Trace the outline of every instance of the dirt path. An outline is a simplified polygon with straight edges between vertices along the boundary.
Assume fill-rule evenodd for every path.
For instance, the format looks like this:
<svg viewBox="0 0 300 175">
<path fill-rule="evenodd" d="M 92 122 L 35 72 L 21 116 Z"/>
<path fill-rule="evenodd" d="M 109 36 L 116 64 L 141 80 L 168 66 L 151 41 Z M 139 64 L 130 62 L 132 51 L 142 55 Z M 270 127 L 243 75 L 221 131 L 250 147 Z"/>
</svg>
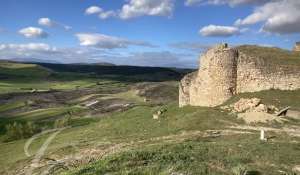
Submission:
<svg viewBox="0 0 300 175">
<path fill-rule="evenodd" d="M 296 126 L 290 126 L 289 128 L 285 127 L 279 129 L 275 128 L 267 127 L 259 127 L 244 125 L 237 125 L 229 127 L 231 129 L 247 130 L 258 131 L 263 130 L 267 131 L 271 131 L 279 133 L 286 133 L 288 135 L 296 137 L 300 137 L 300 127 Z"/>
</svg>

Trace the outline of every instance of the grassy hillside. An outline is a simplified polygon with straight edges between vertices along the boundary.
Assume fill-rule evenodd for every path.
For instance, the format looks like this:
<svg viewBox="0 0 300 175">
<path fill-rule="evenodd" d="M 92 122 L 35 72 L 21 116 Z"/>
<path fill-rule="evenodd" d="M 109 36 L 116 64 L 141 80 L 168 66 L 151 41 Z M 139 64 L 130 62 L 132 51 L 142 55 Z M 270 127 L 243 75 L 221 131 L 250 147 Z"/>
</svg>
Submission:
<svg viewBox="0 0 300 175">
<path fill-rule="evenodd" d="M 188 70 L 181 71 L 179 68 L 177 72 L 176 70 L 165 68 L 139 67 L 133 66 L 89 65 L 68 65 L 58 64 L 38 63 L 34 64 L 26 63 L 20 63 L 5 61 L 0 61 L 0 94 L 15 92 L 45 91 L 53 89 L 56 90 L 69 90 L 88 87 L 96 85 L 98 81 L 120 82 L 127 83 L 145 81 L 170 81 L 179 80 Z"/>
<path fill-rule="evenodd" d="M 74 64 L 66 65 L 62 64 L 58 64 L 38 63 L 42 66 L 48 68 L 57 72 L 63 72 L 84 73 L 88 73 L 94 75 L 101 76 L 105 76 L 111 78 L 115 78 L 119 80 L 128 81 L 160 81 L 175 80 L 179 80 L 182 76 L 180 69 L 178 71 L 171 69 L 167 68 L 151 67 L 126 66 L 96 65 L 90 65 Z"/>
<path fill-rule="evenodd" d="M 267 69 L 271 69 L 270 70 L 274 69 L 276 70 L 283 69 L 287 71 L 298 71 L 300 68 L 300 52 L 295 52 L 273 47 L 265 47 L 250 45 L 243 45 L 236 48 L 245 54 L 254 58 L 261 58 L 258 64 L 260 64 Z"/>
<path fill-rule="evenodd" d="M 212 174 L 240 174 L 238 171 L 247 170 L 248 174 L 291 174 L 294 166 L 299 165 L 300 151 L 300 120 L 288 119 L 282 123 L 254 124 L 249 126 L 235 115 L 219 108 L 195 107 L 187 106 L 183 108 L 178 107 L 178 80 L 183 74 L 190 71 L 183 70 L 160 68 L 116 67 L 93 65 L 26 64 L 18 63 L 6 63 L 1 65 L 7 77 L 0 80 L 0 174 L 17 174 L 26 170 L 32 165 L 35 174 L 39 174 L 49 167 L 53 174 L 73 175 L 100 174 L 159 174 L 163 175 Z M 294 91 L 271 90 L 254 93 L 241 94 L 230 99 L 227 104 L 235 102 L 241 98 L 258 97 L 266 104 L 272 104 L 280 108 L 290 106 L 300 110 L 300 90 Z M 24 146 L 31 136 L 45 131 L 64 128 L 68 126 L 57 135 L 46 150 L 37 164 L 31 164 L 35 154 L 54 132 L 50 132 L 39 137 L 33 141 L 28 150 L 31 156 L 27 157 L 24 151 Z M 259 137 L 259 127 L 267 128 L 268 142 L 260 142 Z M 157 120 L 153 120 L 153 115 L 159 111 L 163 111 Z M 8 132 L 7 126 L 18 126 L 16 130 Z M 35 127 L 34 133 L 28 136 L 26 131 Z M 12 134 L 21 134 L 22 137 L 11 137 Z"/>
</svg>

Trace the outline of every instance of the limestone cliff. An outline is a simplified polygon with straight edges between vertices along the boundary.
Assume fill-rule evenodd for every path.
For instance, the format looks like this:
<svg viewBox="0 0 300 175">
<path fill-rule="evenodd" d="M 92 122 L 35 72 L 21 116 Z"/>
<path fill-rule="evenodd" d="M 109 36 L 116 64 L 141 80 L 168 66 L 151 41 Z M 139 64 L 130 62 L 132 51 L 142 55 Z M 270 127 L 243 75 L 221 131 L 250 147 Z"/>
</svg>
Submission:
<svg viewBox="0 0 300 175">
<path fill-rule="evenodd" d="M 186 105 L 199 106 L 216 106 L 221 104 L 236 94 L 244 92 L 252 92 L 270 89 L 292 90 L 300 88 L 300 66 L 286 65 L 278 64 L 275 59 L 267 59 L 258 56 L 256 57 L 243 51 L 241 48 L 229 48 L 226 43 L 215 47 L 207 51 L 200 59 L 200 67 L 198 71 L 187 75 L 181 80 L 179 90 L 179 106 L 181 107 Z M 297 64 L 300 65 L 300 59 L 295 59 Z"/>
</svg>

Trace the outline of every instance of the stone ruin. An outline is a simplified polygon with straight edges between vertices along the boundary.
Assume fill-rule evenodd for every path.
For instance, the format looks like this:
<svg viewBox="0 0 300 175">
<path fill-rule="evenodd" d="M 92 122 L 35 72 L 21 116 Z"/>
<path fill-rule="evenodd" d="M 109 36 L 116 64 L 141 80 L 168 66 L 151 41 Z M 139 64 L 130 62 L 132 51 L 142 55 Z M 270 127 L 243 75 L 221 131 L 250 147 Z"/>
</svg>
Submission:
<svg viewBox="0 0 300 175">
<path fill-rule="evenodd" d="M 300 42 L 296 42 L 295 47 L 294 45 L 293 51 L 298 52 L 300 52 Z"/>
<path fill-rule="evenodd" d="M 300 70 L 296 70 L 283 69 L 281 65 L 277 65 L 271 68 L 265 59 L 251 57 L 245 54 L 241 51 L 235 48 L 229 48 L 227 44 L 221 44 L 207 51 L 200 59 L 200 67 L 198 71 L 186 75 L 181 81 L 179 87 L 179 105 L 180 107 L 188 105 L 195 106 L 206 106 L 211 107 L 220 105 L 236 94 L 247 92 L 253 92 L 270 89 L 293 90 L 300 88 Z"/>
</svg>

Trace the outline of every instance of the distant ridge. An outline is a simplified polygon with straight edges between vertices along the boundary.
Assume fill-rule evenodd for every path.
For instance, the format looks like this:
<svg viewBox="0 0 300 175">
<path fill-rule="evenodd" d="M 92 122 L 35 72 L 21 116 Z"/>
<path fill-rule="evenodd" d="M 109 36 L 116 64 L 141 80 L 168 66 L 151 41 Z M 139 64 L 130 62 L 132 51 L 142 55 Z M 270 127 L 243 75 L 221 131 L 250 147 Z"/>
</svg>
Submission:
<svg viewBox="0 0 300 175">
<path fill-rule="evenodd" d="M 53 60 L 42 59 L 32 58 L 9 58 L 11 59 L 6 59 L 4 60 L 14 62 L 29 63 L 52 63 L 56 64 L 61 63 L 61 62 Z"/>
</svg>

